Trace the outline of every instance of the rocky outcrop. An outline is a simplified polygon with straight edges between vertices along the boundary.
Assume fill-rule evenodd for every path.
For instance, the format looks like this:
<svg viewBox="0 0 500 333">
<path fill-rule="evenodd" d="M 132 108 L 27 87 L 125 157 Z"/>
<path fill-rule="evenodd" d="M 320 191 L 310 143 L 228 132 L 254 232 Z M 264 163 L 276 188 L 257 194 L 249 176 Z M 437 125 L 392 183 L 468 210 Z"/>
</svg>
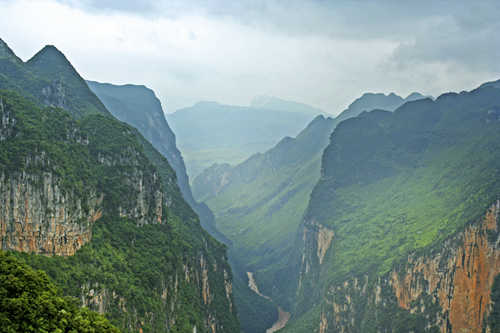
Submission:
<svg viewBox="0 0 500 333">
<path fill-rule="evenodd" d="M 0 176 L 0 248 L 4 249 L 53 255 L 73 255 L 77 250 L 91 239 L 91 225 L 101 217 L 103 197 L 91 192 L 83 200 L 71 192 L 62 190 L 60 178 L 48 172 L 37 175 L 24 172 L 6 176 L 3 172 Z"/>
<path fill-rule="evenodd" d="M 0 98 L 0 113 L 1 117 L 0 122 L 0 142 L 3 141 L 12 136 L 13 132 L 13 128 L 16 122 L 16 121 L 11 112 L 7 111 L 4 105 L 3 100 L 4 99 Z"/>
<path fill-rule="evenodd" d="M 500 234 L 498 229 L 500 204 L 498 200 L 488 210 L 482 219 L 476 223 L 466 226 L 465 230 L 451 237 L 438 246 L 423 253 L 410 254 L 405 261 L 393 267 L 392 271 L 381 276 L 369 274 L 352 278 L 341 283 L 332 284 L 327 288 L 317 325 L 319 332 L 363 332 L 370 328 L 375 331 L 384 332 L 396 331 L 401 332 L 409 332 L 438 331 L 443 333 L 460 332 L 478 333 L 491 331 L 487 324 L 487 318 L 492 308 L 491 291 L 495 278 L 500 272 Z"/>
<path fill-rule="evenodd" d="M 416 304 L 425 295 L 431 296 L 436 304 L 440 304 L 441 310 L 438 319 L 441 332 L 450 332 L 449 327 L 455 332 L 482 332 L 484 321 L 489 313 L 491 305 L 491 290 L 495 278 L 500 272 L 500 251 L 497 224 L 500 207 L 500 202 L 496 202 L 489 210 L 480 224 L 470 226 L 452 242 L 448 242 L 442 250 L 429 257 L 408 258 L 408 262 L 401 270 L 392 272 L 390 282 L 397 297 L 399 306 L 413 313 L 419 312 L 425 312 L 425 308 Z M 458 248 L 452 245 L 458 241 Z"/>
<path fill-rule="evenodd" d="M 320 267 L 322 265 L 325 257 L 332 244 L 334 236 L 334 231 L 313 220 L 305 222 L 303 227 L 302 240 L 304 248 L 304 251 L 302 251 L 301 266 L 298 285 L 299 287 L 299 292 L 301 292 L 303 280 L 307 279 L 312 281 L 318 279 Z"/>
</svg>

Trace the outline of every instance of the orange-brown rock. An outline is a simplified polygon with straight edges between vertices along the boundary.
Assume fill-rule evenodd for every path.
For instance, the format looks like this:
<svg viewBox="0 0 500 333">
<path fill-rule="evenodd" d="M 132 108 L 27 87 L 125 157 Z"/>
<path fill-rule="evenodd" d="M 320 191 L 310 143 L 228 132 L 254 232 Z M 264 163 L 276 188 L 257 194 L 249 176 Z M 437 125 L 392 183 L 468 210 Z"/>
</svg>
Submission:
<svg viewBox="0 0 500 333">
<path fill-rule="evenodd" d="M 484 327 L 492 308 L 491 291 L 495 278 L 500 272 L 500 234 L 498 228 L 500 208 L 499 200 L 488 209 L 484 216 L 475 223 L 465 226 L 463 231 L 456 234 L 424 253 L 416 253 L 409 255 L 406 261 L 393 267 L 392 271 L 381 276 L 375 276 L 368 273 L 343 282 L 330 285 L 325 295 L 317 325 L 317 332 L 359 332 L 363 324 L 385 330 L 404 329 L 405 321 L 399 320 L 399 327 L 388 327 L 393 324 L 389 318 L 399 311 L 406 313 L 407 317 L 399 313 L 399 318 L 418 318 L 420 330 L 426 331 L 438 329 L 443 333 L 474 333 L 491 332 L 490 327 Z M 386 319 L 377 323 L 371 322 L 384 314 Z"/>
<path fill-rule="evenodd" d="M 72 255 L 80 248 L 91 239 L 91 225 L 101 217 L 102 213 L 101 206 L 102 198 L 93 193 L 88 194 L 85 204 L 88 208 L 85 212 L 82 208 L 82 200 L 68 191 L 61 190 L 60 179 L 47 172 L 37 175 L 32 175 L 24 173 L 15 174 L 8 177 L 4 174 L 0 175 L 0 248 L 4 249 L 53 255 L 60 255 L 67 256 Z"/>
<path fill-rule="evenodd" d="M 489 209 L 481 223 L 468 226 L 460 236 L 459 246 L 451 250 L 451 255 L 446 254 L 442 251 L 431 257 L 410 258 L 403 274 L 394 270 L 391 276 L 391 282 L 400 306 L 405 309 L 414 312 L 419 311 L 418 307 L 412 307 L 412 302 L 417 301 L 422 294 L 434 295 L 442 310 L 441 314 L 442 318 L 441 331 L 448 332 L 447 320 L 453 332 L 459 332 L 482 333 L 484 320 L 489 313 L 491 305 L 490 293 L 495 278 L 500 272 L 500 251 L 495 241 L 492 245 L 488 239 L 488 231 L 497 231 L 497 224 L 500 207 L 500 202 L 497 202 Z M 423 279 L 416 278 L 421 274 L 423 275 Z M 441 262 L 444 257 L 445 263 Z"/>
</svg>

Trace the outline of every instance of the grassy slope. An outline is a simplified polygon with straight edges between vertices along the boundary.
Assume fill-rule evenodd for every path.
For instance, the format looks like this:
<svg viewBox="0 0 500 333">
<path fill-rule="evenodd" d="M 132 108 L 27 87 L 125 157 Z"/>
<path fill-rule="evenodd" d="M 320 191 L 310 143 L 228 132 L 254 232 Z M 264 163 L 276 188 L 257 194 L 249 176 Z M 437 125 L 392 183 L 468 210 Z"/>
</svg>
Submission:
<svg viewBox="0 0 500 333">
<path fill-rule="evenodd" d="M 467 93 L 442 95 L 435 103 L 429 100 L 410 103 L 396 110 L 394 114 L 379 112 L 366 113 L 356 118 L 341 123 L 333 133 L 330 144 L 323 156 L 323 173 L 320 181 L 313 191 L 306 216 L 307 220 L 316 220 L 332 228 L 335 233 L 334 241 L 321 268 L 319 289 L 323 288 L 334 282 L 340 282 L 353 275 L 362 274 L 381 274 L 387 272 L 394 263 L 404 258 L 409 252 L 424 251 L 440 244 L 443 239 L 463 229 L 464 225 L 478 219 L 492 202 L 500 197 L 500 89 L 484 88 Z M 307 300 L 308 295 L 301 295 L 305 301 L 299 308 L 307 304 L 308 312 L 286 330 L 292 332 L 306 332 L 306 321 L 318 317 L 317 311 L 308 307 L 319 300 Z"/>
</svg>

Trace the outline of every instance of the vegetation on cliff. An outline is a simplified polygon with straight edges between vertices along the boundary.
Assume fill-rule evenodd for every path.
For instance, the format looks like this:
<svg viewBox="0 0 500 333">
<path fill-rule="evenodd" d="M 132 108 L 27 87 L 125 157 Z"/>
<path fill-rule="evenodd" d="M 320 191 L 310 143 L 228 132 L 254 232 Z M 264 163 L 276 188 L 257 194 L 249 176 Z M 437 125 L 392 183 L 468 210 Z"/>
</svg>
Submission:
<svg viewBox="0 0 500 333">
<path fill-rule="evenodd" d="M 86 332 L 90 333 L 119 332 L 117 328 L 110 324 L 108 320 L 103 316 L 86 308 L 81 308 L 77 299 L 63 296 L 59 289 L 54 285 L 43 271 L 36 271 L 6 252 L 0 251 L 0 322 L 2 323 L 1 332 Z"/>
<path fill-rule="evenodd" d="M 333 133 L 322 158 L 322 171 L 320 180 L 312 192 L 304 223 L 303 258 L 300 279 L 296 322 L 287 329 L 291 332 L 303 332 L 306 318 L 321 326 L 320 305 L 331 293 L 332 288 L 339 288 L 351 278 L 376 277 L 387 273 L 410 254 L 421 256 L 441 247 L 444 240 L 464 230 L 465 226 L 480 220 L 487 210 L 500 197 L 500 145 L 500 90 L 493 85 L 486 85 L 470 92 L 444 94 L 434 101 L 427 99 L 407 103 L 391 113 L 383 111 L 366 112 L 357 117 L 341 122 Z M 426 316 L 432 316 L 432 307 L 427 307 Z M 358 320 L 355 327 L 368 323 Z M 395 297 L 387 294 L 385 300 Z"/>
</svg>

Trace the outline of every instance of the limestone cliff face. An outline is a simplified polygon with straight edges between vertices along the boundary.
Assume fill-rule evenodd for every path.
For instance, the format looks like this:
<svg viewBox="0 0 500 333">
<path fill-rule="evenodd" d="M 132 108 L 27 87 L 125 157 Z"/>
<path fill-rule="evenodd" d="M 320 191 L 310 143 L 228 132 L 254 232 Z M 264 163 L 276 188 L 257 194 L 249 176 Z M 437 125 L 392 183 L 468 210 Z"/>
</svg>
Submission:
<svg viewBox="0 0 500 333">
<path fill-rule="evenodd" d="M 461 232 L 426 253 L 413 254 L 386 274 L 378 277 L 370 274 L 354 277 L 341 283 L 329 285 L 323 293 L 323 301 L 317 324 L 317 332 L 409 332 L 438 331 L 443 333 L 460 332 L 478 333 L 491 331 L 486 322 L 492 308 L 491 291 L 495 277 L 500 273 L 500 234 L 498 229 L 500 206 L 498 201 L 493 204 L 480 221 L 469 225 Z M 311 278 L 311 273 L 322 269 L 317 267 L 321 260 L 320 242 L 326 238 L 319 236 L 321 228 L 313 224 L 305 228 L 304 239 L 310 243 L 303 260 L 302 281 Z M 314 258 L 311 253 L 317 254 Z"/>
<path fill-rule="evenodd" d="M 314 283 L 318 280 L 322 264 L 334 240 L 334 231 L 322 225 L 313 219 L 304 223 L 302 235 L 303 248 L 301 260 L 298 287 L 298 294 L 302 293 L 306 290 L 311 288 Z M 308 303 L 313 300 L 310 296 L 306 302 Z M 309 286 L 305 286 L 304 283 L 309 284 Z"/>
<path fill-rule="evenodd" d="M 91 239 L 91 224 L 100 218 L 102 214 L 102 196 L 90 192 L 82 206 L 82 199 L 67 191 L 61 189 L 59 178 L 48 172 L 37 175 L 22 172 L 7 176 L 3 172 L 0 176 L 0 247 L 4 249 L 53 255 L 72 255 L 84 244 Z"/>
<path fill-rule="evenodd" d="M 140 152 L 130 147 L 117 153 L 95 150 L 98 139 L 90 137 L 75 122 L 68 122 L 61 135 L 58 143 L 63 151 L 72 150 L 81 150 L 84 157 L 80 161 L 101 170 L 103 175 L 112 175 L 116 177 L 107 183 L 100 176 L 93 180 L 64 178 L 65 166 L 68 162 L 63 159 L 72 156 L 54 157 L 54 153 L 43 150 L 29 152 L 15 164 L 8 166 L 2 165 L 0 173 L 0 249 L 12 250 L 50 255 L 72 255 L 92 238 L 92 225 L 105 213 L 116 213 L 136 220 L 137 224 L 163 223 L 166 219 L 165 213 L 169 198 L 163 193 L 161 179 L 153 169 L 143 162 Z M 29 134 L 23 131 L 23 127 L 16 125 L 21 122 L 12 110 L 10 105 L 4 105 L 4 101 L 0 97 L 0 142 L 6 145 L 1 149 L 11 150 L 9 143 Z M 115 194 L 109 183 L 117 188 L 121 188 L 126 195 L 121 198 L 116 208 L 110 204 L 111 197 Z"/>
</svg>

